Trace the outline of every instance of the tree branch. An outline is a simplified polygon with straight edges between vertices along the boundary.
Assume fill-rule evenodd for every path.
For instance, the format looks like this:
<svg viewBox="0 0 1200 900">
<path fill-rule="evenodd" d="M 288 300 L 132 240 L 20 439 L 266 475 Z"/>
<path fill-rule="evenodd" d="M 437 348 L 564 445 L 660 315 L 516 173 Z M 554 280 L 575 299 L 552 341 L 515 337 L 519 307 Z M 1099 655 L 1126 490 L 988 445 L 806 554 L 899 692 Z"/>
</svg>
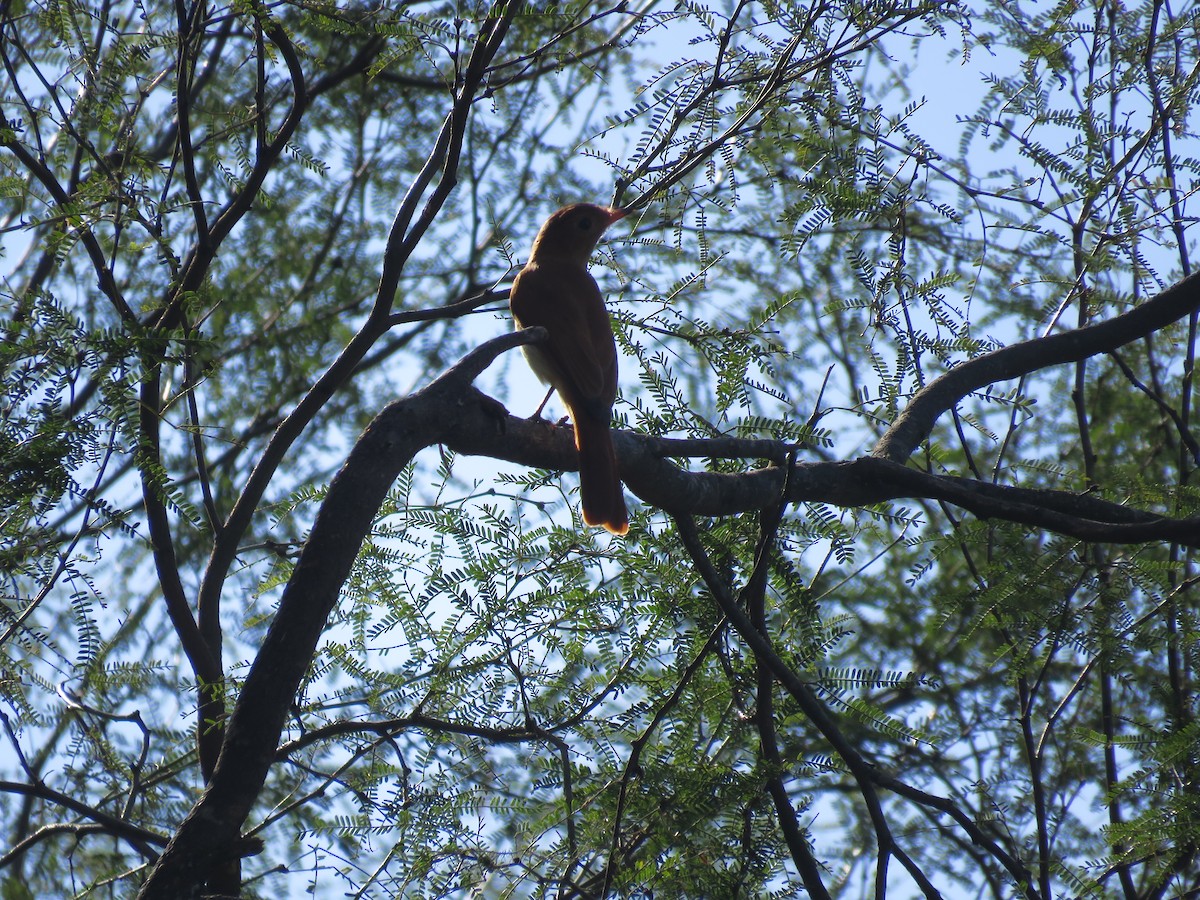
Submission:
<svg viewBox="0 0 1200 900">
<path fill-rule="evenodd" d="M 0 781 L 0 793 L 9 793 L 27 795 L 64 808 L 96 823 L 104 833 L 123 838 L 135 846 L 142 853 L 146 844 L 161 846 L 166 842 L 162 835 L 138 826 L 88 805 L 71 796 L 52 789 L 43 784 L 29 784 L 20 782 Z M 5 856 L 0 863 L 0 867 L 14 861 L 17 847 Z"/>
<path fill-rule="evenodd" d="M 212 863 L 236 855 L 239 833 L 275 759 L 279 740 L 298 686 L 308 670 L 319 639 L 374 517 L 399 473 L 418 451 L 438 441 L 448 419 L 463 417 L 489 422 L 493 434 L 503 422 L 502 406 L 469 387 L 470 381 L 501 353 L 541 335 L 530 329 L 504 335 L 479 347 L 420 392 L 389 404 L 361 435 L 330 487 L 228 722 L 221 751 L 207 789 L 180 826 L 139 896 L 166 900 L 194 896 Z"/>
<path fill-rule="evenodd" d="M 395 478 L 420 450 L 439 443 L 461 452 L 551 469 L 574 470 L 579 466 L 571 429 L 509 416 L 498 402 L 477 391 L 471 383 L 501 352 L 545 337 L 539 328 L 506 334 L 481 345 L 421 391 L 388 405 L 363 432 L 329 489 L 231 718 L 208 790 L 183 822 L 144 888 L 142 898 L 186 897 L 213 859 L 236 852 L 238 834 L 274 762 L 287 713 L 358 552 Z M 1119 542 L 1166 540 L 1200 547 L 1200 519 L 1171 519 L 1090 497 L 1061 492 L 1014 488 L 921 472 L 884 458 L 867 457 L 847 462 L 800 463 L 740 474 L 686 473 L 665 458 L 679 447 L 672 442 L 620 432 L 614 434 L 623 479 L 642 499 L 672 511 L 684 528 L 693 514 L 719 515 L 791 502 L 824 502 L 852 507 L 917 496 L 947 501 L 985 517 L 1001 518 L 1087 540 Z M 943 810 L 955 806 L 876 772 L 844 738 L 810 690 L 778 658 L 735 602 L 721 608 L 843 758 L 847 759 L 864 791 L 874 783 Z M 752 442 L 755 457 L 787 456 L 790 445 Z M 1028 874 L 995 846 L 991 851 L 1015 876 Z M 977 843 L 989 840 L 960 816 L 955 817 Z M 893 843 L 896 858 L 908 865 L 907 858 Z"/>
<path fill-rule="evenodd" d="M 238 547 L 272 478 L 296 439 L 342 385 L 390 324 L 388 317 L 403 268 L 419 240 L 447 197 L 457 178 L 456 167 L 467 116 L 488 63 L 497 52 L 514 10 L 509 5 L 502 20 L 494 21 L 492 30 L 477 44 L 469 65 L 470 80 L 466 81 L 423 168 L 400 205 L 390 229 L 376 300 L 367 320 L 335 360 L 276 429 L 245 484 L 215 542 L 200 586 L 198 602 L 202 619 L 207 609 L 217 614 L 221 592 Z M 419 222 L 410 228 L 416 207 L 435 172 L 441 168 L 442 177 Z"/>
<path fill-rule="evenodd" d="M 863 756 L 846 737 L 807 683 L 777 655 L 766 636 L 760 633 L 735 601 L 724 590 L 705 552 L 694 522 L 686 515 L 675 515 L 680 537 L 710 592 L 734 628 L 763 664 L 767 665 L 778 682 L 795 700 L 804 714 L 846 764 L 858 786 L 880 840 L 888 840 L 892 853 L 899 850 L 891 836 L 876 788 L 882 787 L 950 813 L 975 843 L 987 849 L 1009 872 L 1018 884 L 1029 885 L 1029 872 L 1019 860 L 1011 856 L 981 831 L 972 817 L 948 800 L 928 795 L 903 783 Z M 1042 900 L 1034 887 L 1027 886 L 1025 891 L 1030 900 Z"/>
<path fill-rule="evenodd" d="M 756 705 L 754 716 L 763 757 L 767 764 L 767 791 L 772 800 L 781 832 L 808 894 L 815 900 L 829 900 L 831 896 L 824 884 L 821 868 L 800 825 L 784 780 L 787 769 L 779 749 L 774 694 L 776 680 L 768 661 L 755 654 L 756 684 Z M 765 639 L 770 640 L 766 608 L 766 591 L 776 551 L 776 540 L 787 504 L 787 476 L 778 502 L 764 509 L 760 516 L 760 532 L 753 569 L 738 597 L 738 604 L 748 609 L 752 625 Z"/>
<path fill-rule="evenodd" d="M 1086 327 L 1033 339 L 1007 346 L 959 364 L 918 391 L 872 450 L 872 456 L 900 462 L 906 461 L 920 444 L 929 437 L 937 418 L 973 391 L 1055 365 L 1083 360 L 1088 357 L 1108 352 L 1142 338 L 1200 309 L 1200 273 L 1196 273 L 1166 289 L 1147 302 L 1111 319 Z"/>
</svg>

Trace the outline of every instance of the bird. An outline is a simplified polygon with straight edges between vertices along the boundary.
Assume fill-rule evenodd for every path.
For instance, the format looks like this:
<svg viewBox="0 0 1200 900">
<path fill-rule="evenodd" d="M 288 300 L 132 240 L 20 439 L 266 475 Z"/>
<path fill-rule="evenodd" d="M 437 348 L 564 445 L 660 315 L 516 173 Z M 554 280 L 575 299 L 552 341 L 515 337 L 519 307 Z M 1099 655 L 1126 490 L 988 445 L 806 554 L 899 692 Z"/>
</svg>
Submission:
<svg viewBox="0 0 1200 900">
<path fill-rule="evenodd" d="M 620 536 L 628 533 L 628 515 L 611 435 L 610 420 L 617 389 L 617 350 L 604 299 L 587 266 L 595 245 L 608 227 L 628 214 L 625 209 L 578 202 L 555 211 L 539 229 L 526 264 L 513 281 L 510 292 L 510 307 L 516 328 L 542 326 L 549 336 L 539 344 L 527 344 L 522 348 L 533 372 L 559 394 L 571 418 L 579 457 L 581 508 L 584 523 Z"/>
</svg>

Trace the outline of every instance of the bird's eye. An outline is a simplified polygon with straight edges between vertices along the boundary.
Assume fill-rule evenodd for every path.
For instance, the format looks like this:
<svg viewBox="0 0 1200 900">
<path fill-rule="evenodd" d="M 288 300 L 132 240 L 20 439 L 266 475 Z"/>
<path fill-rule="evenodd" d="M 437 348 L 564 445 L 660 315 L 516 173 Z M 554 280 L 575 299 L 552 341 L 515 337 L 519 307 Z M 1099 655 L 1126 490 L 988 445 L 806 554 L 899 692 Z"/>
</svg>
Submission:
<svg viewBox="0 0 1200 900">
<path fill-rule="evenodd" d="M 578 227 L 582 230 L 590 230 L 591 226 L 591 218 L 585 217 L 579 220 Z"/>
</svg>

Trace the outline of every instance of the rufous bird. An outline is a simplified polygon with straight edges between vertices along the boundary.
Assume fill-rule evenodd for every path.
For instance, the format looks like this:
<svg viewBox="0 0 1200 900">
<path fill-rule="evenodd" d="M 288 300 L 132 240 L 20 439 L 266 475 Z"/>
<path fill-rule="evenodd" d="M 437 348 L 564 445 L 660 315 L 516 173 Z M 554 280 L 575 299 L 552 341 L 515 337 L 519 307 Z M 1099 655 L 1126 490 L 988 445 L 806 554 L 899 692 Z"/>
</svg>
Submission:
<svg viewBox="0 0 1200 900">
<path fill-rule="evenodd" d="M 604 230 L 627 214 L 621 209 L 582 203 L 561 208 L 547 219 L 534 240 L 528 261 L 511 286 L 510 305 L 516 327 L 544 326 L 549 336 L 543 343 L 522 347 L 533 372 L 558 392 L 571 418 L 579 457 L 582 517 L 585 523 L 621 535 L 628 533 L 628 516 L 611 436 L 610 420 L 617 389 L 617 350 L 607 310 L 598 286 L 586 266 Z"/>
</svg>

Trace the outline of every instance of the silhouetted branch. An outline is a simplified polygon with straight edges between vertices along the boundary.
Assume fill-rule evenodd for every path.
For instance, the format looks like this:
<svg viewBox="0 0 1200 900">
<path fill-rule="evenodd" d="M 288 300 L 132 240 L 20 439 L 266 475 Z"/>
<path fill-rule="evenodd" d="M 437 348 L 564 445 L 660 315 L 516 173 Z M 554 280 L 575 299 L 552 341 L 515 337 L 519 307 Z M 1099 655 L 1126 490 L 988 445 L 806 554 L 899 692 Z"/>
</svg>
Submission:
<svg viewBox="0 0 1200 900">
<path fill-rule="evenodd" d="M 1170 287 L 1144 303 L 1114 318 L 1086 327 L 1033 339 L 1007 346 L 959 364 L 918 391 L 873 449 L 873 456 L 900 462 L 906 461 L 921 442 L 927 439 L 937 419 L 971 392 L 1055 365 L 1077 361 L 1111 351 L 1145 337 L 1200 308 L 1200 272 Z"/>
<path fill-rule="evenodd" d="M 401 470 L 423 449 L 440 443 L 458 452 L 509 460 L 533 467 L 574 471 L 578 464 L 571 428 L 509 416 L 502 406 L 473 387 L 471 382 L 502 352 L 546 337 L 540 328 L 506 334 L 481 345 L 423 389 L 386 407 L 361 435 L 329 489 L 230 719 L 221 754 L 208 789 L 176 833 L 142 897 L 176 897 L 215 859 L 236 852 L 238 834 L 275 760 L 286 716 L 344 582 L 388 492 Z M 921 472 L 885 458 L 868 457 L 842 462 L 789 463 L 739 474 L 689 473 L 666 459 L 684 448 L 680 443 L 620 432 L 614 435 L 624 481 L 645 502 L 668 510 L 683 524 L 694 515 L 721 515 L 803 501 L 858 507 L 905 498 L 934 499 L 954 504 L 984 518 L 999 518 L 1085 540 L 1124 543 L 1163 541 L 1200 547 L 1200 518 L 1173 519 L 1092 497 L 1057 491 L 1011 487 Z M 769 645 L 736 606 L 721 608 L 783 684 L 795 695 L 842 756 L 852 752 L 806 686 L 791 673 L 783 675 Z M 941 801 L 869 772 L 863 759 L 851 765 L 863 790 L 876 782 L 925 803 Z M 987 365 L 963 364 L 976 374 L 1031 358 L 1046 359 L 1044 340 L 1036 347 Z M 745 445 L 755 458 L 788 458 L 794 446 L 756 440 Z M 1075 332 L 1060 355 L 1102 340 L 1092 328 L 1082 340 Z M 688 453 L 702 451 L 704 441 L 688 441 Z M 1163 321 L 1165 302 L 1158 302 L 1153 321 Z M 891 851 L 918 877 L 894 842 Z M 728 453 L 729 441 L 718 437 L 715 447 Z M 1011 873 L 1020 868 L 1009 859 L 1004 863 Z M 924 393 L 918 397 L 947 397 L 948 393 Z M 1146 327 L 1144 311 L 1135 321 Z M 1178 301 L 1180 292 L 1162 294 Z M 1187 296 L 1197 282 L 1189 278 Z"/>
</svg>

